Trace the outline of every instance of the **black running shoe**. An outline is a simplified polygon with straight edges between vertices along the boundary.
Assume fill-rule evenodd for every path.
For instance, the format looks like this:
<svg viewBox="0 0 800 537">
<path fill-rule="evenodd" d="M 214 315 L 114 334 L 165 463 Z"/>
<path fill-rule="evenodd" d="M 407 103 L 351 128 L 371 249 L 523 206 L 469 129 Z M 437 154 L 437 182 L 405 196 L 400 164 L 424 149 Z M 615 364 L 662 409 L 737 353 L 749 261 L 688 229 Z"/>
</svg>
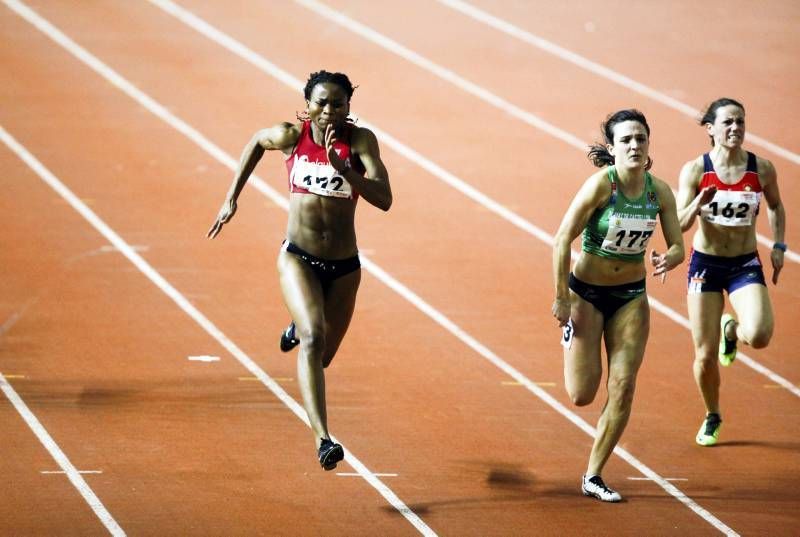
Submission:
<svg viewBox="0 0 800 537">
<path fill-rule="evenodd" d="M 299 344 L 300 340 L 295 337 L 295 325 L 293 320 L 286 329 L 281 333 L 280 342 L 280 350 L 283 352 L 287 352 L 291 350 Z"/>
<path fill-rule="evenodd" d="M 341 445 L 333 442 L 329 439 L 322 439 L 318 452 L 318 456 L 320 464 L 324 470 L 329 471 L 334 469 L 339 461 L 343 460 L 344 456 L 344 452 Z"/>
</svg>

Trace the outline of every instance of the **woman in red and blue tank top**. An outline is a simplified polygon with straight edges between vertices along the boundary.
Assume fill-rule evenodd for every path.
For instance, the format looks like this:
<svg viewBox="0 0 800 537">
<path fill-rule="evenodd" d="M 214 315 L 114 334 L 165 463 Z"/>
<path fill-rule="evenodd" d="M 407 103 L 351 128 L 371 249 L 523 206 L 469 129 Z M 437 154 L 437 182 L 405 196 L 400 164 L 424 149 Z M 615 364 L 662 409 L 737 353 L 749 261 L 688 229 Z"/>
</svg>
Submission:
<svg viewBox="0 0 800 537">
<path fill-rule="evenodd" d="M 348 119 L 350 102 L 354 89 L 346 74 L 322 71 L 311 74 L 304 89 L 307 110 L 297 123 L 285 122 L 257 132 L 246 146 L 226 199 L 207 236 L 214 238 L 235 213 L 238 196 L 266 150 L 278 150 L 284 153 L 289 179 L 290 200 L 287 232 L 277 262 L 283 297 L 293 321 L 281 335 L 280 347 L 285 353 L 299 344 L 298 382 L 317 448 L 319 463 L 326 470 L 332 470 L 344 455 L 342 446 L 332 441 L 327 428 L 324 370 L 331 362 L 346 332 L 353 314 L 361 274 L 354 225 L 355 208 L 359 197 L 385 211 L 392 205 L 392 195 L 387 171 L 381 159 L 376 137 L 369 129 L 355 126 Z"/>
<path fill-rule="evenodd" d="M 608 458 L 621 437 L 630 415 L 637 374 L 642 361 L 649 332 L 649 307 L 645 290 L 646 265 L 644 259 L 648 241 L 655 230 L 658 218 L 669 249 L 663 254 L 652 252 L 648 260 L 655 268 L 654 275 L 661 277 L 683 261 L 684 251 L 674 196 L 668 185 L 650 174 L 649 141 L 650 130 L 644 116 L 636 110 L 622 110 L 608 117 L 603 126 L 606 145 L 597 144 L 590 149 L 589 156 L 593 163 L 603 169 L 589 177 L 572 202 L 556 235 L 553 256 L 556 297 L 551 310 L 563 330 L 565 385 L 572 401 L 578 406 L 589 405 L 596 396 L 602 376 L 601 346 L 604 338 L 608 361 L 608 398 L 597 425 L 597 433 L 582 482 L 582 494 L 609 502 L 621 501 L 621 495 L 606 485 L 600 475 Z M 582 254 L 570 273 L 571 244 L 583 232 Z"/>
<path fill-rule="evenodd" d="M 688 309 L 695 351 L 694 376 L 704 401 L 706 415 L 695 438 L 698 445 L 709 446 L 717 443 L 722 422 L 719 402 L 720 376 L 718 362 L 725 366 L 734 362 L 739 341 L 756 348 L 766 347 L 771 337 L 774 324 L 772 310 L 756 245 L 756 218 L 761 198 L 765 199 L 774 242 L 770 256 L 773 284 L 777 284 L 778 276 L 783 266 L 785 215 L 778 188 L 776 173 L 772 163 L 742 149 L 745 132 L 745 111 L 740 102 L 722 97 L 711 104 L 701 120 L 711 140 L 712 150 L 685 164 L 681 172 L 678 199 L 678 210 L 682 231 L 688 231 L 699 215 L 699 226 L 694 235 L 688 274 Z M 724 314 L 723 290 L 727 292 L 736 315 Z"/>
</svg>

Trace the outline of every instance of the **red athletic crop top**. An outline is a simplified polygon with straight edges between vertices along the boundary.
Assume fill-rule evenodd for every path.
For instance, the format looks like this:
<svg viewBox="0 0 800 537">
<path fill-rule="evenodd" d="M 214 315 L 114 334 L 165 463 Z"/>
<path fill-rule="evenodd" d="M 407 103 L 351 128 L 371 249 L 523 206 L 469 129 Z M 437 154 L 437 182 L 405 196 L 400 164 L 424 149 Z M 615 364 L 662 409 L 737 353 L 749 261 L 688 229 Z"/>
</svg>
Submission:
<svg viewBox="0 0 800 537">
<path fill-rule="evenodd" d="M 756 157 L 752 152 L 747 152 L 748 157 L 746 171 L 740 180 L 732 185 L 721 182 L 714 169 L 709 153 L 703 154 L 704 172 L 698 187 L 698 192 L 709 185 L 717 187 L 717 192 L 711 202 L 701 207 L 701 218 L 712 223 L 725 226 L 746 226 L 751 225 L 758 213 L 762 190 L 758 174 Z"/>
<path fill-rule="evenodd" d="M 353 191 L 346 179 L 331 166 L 328 159 L 325 147 L 317 144 L 312 140 L 310 121 L 303 121 L 300 135 L 293 151 L 286 159 L 290 193 L 313 194 L 330 197 L 353 199 L 357 199 L 358 193 Z M 348 124 L 343 129 L 343 137 L 334 143 L 334 149 L 342 160 L 357 173 L 363 175 L 365 171 L 363 164 L 356 155 L 352 155 L 350 143 L 354 127 Z"/>
</svg>

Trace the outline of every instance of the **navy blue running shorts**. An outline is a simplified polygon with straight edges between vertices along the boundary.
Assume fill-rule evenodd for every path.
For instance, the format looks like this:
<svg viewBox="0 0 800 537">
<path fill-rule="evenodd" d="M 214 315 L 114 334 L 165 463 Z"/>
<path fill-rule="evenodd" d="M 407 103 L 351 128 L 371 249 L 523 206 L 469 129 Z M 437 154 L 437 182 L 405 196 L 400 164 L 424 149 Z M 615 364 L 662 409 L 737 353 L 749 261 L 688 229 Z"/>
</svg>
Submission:
<svg viewBox="0 0 800 537">
<path fill-rule="evenodd" d="M 715 256 L 692 250 L 690 256 L 687 282 L 689 294 L 708 292 L 720 292 L 727 291 L 729 294 L 738 289 L 747 285 L 754 284 L 766 285 L 761 263 L 757 252 L 734 257 Z"/>
</svg>

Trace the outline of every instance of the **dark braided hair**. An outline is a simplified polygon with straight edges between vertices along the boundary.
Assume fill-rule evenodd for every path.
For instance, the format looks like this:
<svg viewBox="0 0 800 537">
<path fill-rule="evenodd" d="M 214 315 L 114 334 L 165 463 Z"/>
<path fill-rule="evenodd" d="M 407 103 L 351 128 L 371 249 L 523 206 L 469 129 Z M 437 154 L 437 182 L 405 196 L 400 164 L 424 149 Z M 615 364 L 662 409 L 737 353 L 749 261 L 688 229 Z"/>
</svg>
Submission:
<svg viewBox="0 0 800 537">
<path fill-rule="evenodd" d="M 355 89 L 346 74 L 338 72 L 333 73 L 323 70 L 311 73 L 304 88 L 304 96 L 306 100 L 310 100 L 313 89 L 317 84 L 324 83 L 332 83 L 337 85 L 345 91 L 349 104 Z"/>
<path fill-rule="evenodd" d="M 644 114 L 635 109 L 628 109 L 618 111 L 608 116 L 605 121 L 601 124 L 601 129 L 605 138 L 606 144 L 613 144 L 613 129 L 619 123 L 627 121 L 635 121 L 643 125 L 649 138 L 650 134 L 650 129 Z M 605 166 L 609 166 L 615 164 L 615 159 L 604 144 L 595 143 L 590 146 L 587 156 L 592 163 L 597 167 L 601 168 Z M 644 169 L 648 170 L 651 168 L 653 163 L 652 159 L 648 155 L 648 161 Z"/>
<path fill-rule="evenodd" d="M 702 126 L 709 124 L 713 125 L 716 119 L 717 110 L 722 107 L 732 105 L 739 107 L 744 113 L 745 109 L 744 106 L 739 102 L 730 98 L 722 97 L 710 103 L 702 117 L 699 120 L 699 124 Z M 712 148 L 715 144 L 713 136 L 709 136 Z"/>
</svg>

